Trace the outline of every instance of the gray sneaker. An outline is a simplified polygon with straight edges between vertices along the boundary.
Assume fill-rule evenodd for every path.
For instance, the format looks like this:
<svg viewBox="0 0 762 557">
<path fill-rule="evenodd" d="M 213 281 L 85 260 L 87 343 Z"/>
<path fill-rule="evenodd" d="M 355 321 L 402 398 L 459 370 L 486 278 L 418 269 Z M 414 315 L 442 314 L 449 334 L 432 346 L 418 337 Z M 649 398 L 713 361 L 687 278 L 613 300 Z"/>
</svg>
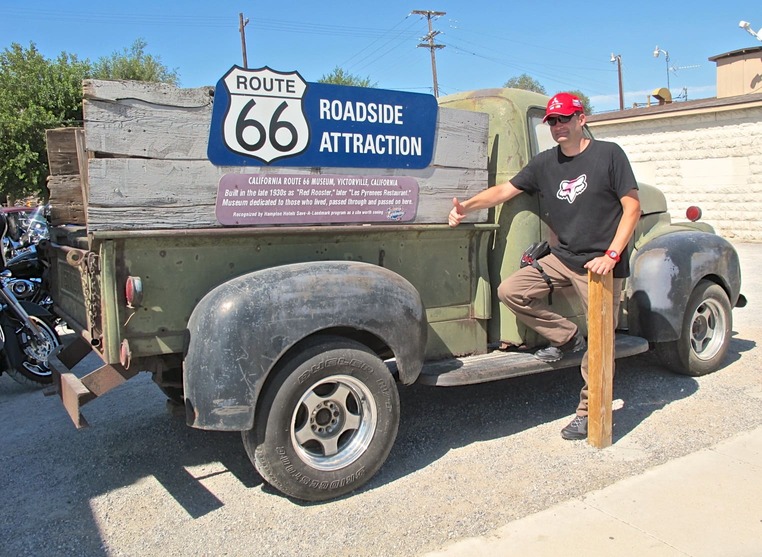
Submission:
<svg viewBox="0 0 762 557">
<path fill-rule="evenodd" d="M 560 346 L 550 346 L 537 351 L 533 354 L 539 360 L 550 363 L 561 360 L 565 354 L 582 351 L 586 349 L 586 342 L 583 336 L 578 333 L 577 332 L 571 340 Z"/>
<path fill-rule="evenodd" d="M 570 440 L 581 440 L 587 438 L 588 430 L 588 416 L 581 416 L 577 415 L 568 425 L 561 430 L 561 435 L 563 439 Z"/>
</svg>

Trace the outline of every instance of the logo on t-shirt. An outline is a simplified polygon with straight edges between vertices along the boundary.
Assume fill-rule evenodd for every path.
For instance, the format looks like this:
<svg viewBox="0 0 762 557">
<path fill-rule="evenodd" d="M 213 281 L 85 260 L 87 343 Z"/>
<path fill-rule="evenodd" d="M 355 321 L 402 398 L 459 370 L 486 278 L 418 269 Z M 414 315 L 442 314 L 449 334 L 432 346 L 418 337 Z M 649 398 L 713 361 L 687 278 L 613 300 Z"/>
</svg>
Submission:
<svg viewBox="0 0 762 557">
<path fill-rule="evenodd" d="M 560 183 L 560 187 L 557 193 L 557 199 L 566 199 L 571 204 L 576 200 L 577 196 L 584 192 L 587 187 L 587 178 L 584 173 L 574 180 L 565 180 Z"/>
</svg>

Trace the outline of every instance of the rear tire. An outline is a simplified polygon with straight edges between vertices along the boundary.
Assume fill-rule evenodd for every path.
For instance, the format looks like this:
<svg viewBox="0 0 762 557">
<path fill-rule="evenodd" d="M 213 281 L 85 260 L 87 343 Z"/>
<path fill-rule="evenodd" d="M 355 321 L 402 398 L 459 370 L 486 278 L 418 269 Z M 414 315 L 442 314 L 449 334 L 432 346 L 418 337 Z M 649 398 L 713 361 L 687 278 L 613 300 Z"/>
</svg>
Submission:
<svg viewBox="0 0 762 557">
<path fill-rule="evenodd" d="M 692 376 L 701 376 L 716 371 L 720 367 L 728 349 L 732 327 L 732 310 L 727 294 L 719 285 L 707 280 L 702 280 L 697 284 L 688 301 L 681 329 L 681 337 L 674 342 L 659 343 L 655 345 L 657 356 L 669 368 L 677 373 Z"/>
<path fill-rule="evenodd" d="M 308 501 L 321 501 L 341 496 L 360 487 L 375 474 L 387 458 L 396 437 L 399 423 L 399 397 L 394 379 L 384 362 L 362 344 L 345 338 L 324 336 L 310 341 L 298 352 L 277 367 L 272 383 L 267 386 L 259 404 L 254 429 L 242 432 L 244 445 L 250 458 L 263 478 L 274 487 L 288 496 Z"/>
</svg>

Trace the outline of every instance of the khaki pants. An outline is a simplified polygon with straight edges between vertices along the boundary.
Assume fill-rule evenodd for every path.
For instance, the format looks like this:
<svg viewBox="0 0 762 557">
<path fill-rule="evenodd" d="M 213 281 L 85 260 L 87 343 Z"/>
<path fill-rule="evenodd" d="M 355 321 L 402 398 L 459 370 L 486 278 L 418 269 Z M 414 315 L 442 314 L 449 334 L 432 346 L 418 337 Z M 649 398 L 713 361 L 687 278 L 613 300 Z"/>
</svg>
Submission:
<svg viewBox="0 0 762 557">
<path fill-rule="evenodd" d="M 517 316 L 518 320 L 544 337 L 554 346 L 559 346 L 571 340 L 577 331 L 577 326 L 570 320 L 554 312 L 548 304 L 546 298 L 550 289 L 536 268 L 527 266 L 515 272 L 500 284 L 497 291 L 498 298 Z M 555 288 L 554 292 L 561 288 L 572 287 L 580 298 L 586 315 L 588 308 L 588 280 L 587 273 L 579 274 L 571 270 L 554 255 L 550 254 L 539 261 Z M 586 416 L 588 412 L 588 355 L 586 350 L 582 360 L 581 369 L 584 385 L 580 393 L 580 400 L 576 413 L 581 416 Z M 613 279 L 613 300 L 614 326 L 616 329 L 623 279 Z"/>
</svg>

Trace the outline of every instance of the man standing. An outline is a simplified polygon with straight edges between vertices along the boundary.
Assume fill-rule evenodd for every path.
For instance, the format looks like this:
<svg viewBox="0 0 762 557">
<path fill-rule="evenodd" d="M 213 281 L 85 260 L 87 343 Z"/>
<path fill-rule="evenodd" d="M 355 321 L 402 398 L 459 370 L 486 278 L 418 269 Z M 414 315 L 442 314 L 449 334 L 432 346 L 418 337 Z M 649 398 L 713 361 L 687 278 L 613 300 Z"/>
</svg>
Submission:
<svg viewBox="0 0 762 557">
<path fill-rule="evenodd" d="M 584 130 L 586 119 L 583 106 L 578 97 L 568 93 L 558 93 L 547 103 L 545 119 L 558 146 L 538 154 L 512 180 L 487 189 L 461 203 L 455 197 L 448 221 L 451 227 L 457 226 L 469 212 L 492 207 L 510 200 L 523 192 L 539 195 L 542 211 L 558 242 L 551 247 L 551 254 L 542 259 L 542 265 L 554 288 L 573 287 L 587 311 L 588 300 L 587 271 L 602 275 L 614 272 L 614 316 L 617 316 L 623 279 L 629 275 L 629 260 L 627 246 L 640 216 L 640 206 L 635 178 L 626 155 L 618 145 L 585 137 Z M 546 338 L 551 345 L 536 352 L 534 357 L 547 362 L 559 361 L 567 353 L 586 350 L 586 342 L 574 323 L 558 314 L 544 301 L 551 288 L 535 267 L 525 266 L 499 284 L 497 294 L 499 299 L 514 312 L 520 321 Z M 588 360 L 585 352 L 581 367 L 584 382 L 575 418 L 561 431 L 563 439 L 583 439 L 587 437 L 588 392 Z"/>
</svg>

